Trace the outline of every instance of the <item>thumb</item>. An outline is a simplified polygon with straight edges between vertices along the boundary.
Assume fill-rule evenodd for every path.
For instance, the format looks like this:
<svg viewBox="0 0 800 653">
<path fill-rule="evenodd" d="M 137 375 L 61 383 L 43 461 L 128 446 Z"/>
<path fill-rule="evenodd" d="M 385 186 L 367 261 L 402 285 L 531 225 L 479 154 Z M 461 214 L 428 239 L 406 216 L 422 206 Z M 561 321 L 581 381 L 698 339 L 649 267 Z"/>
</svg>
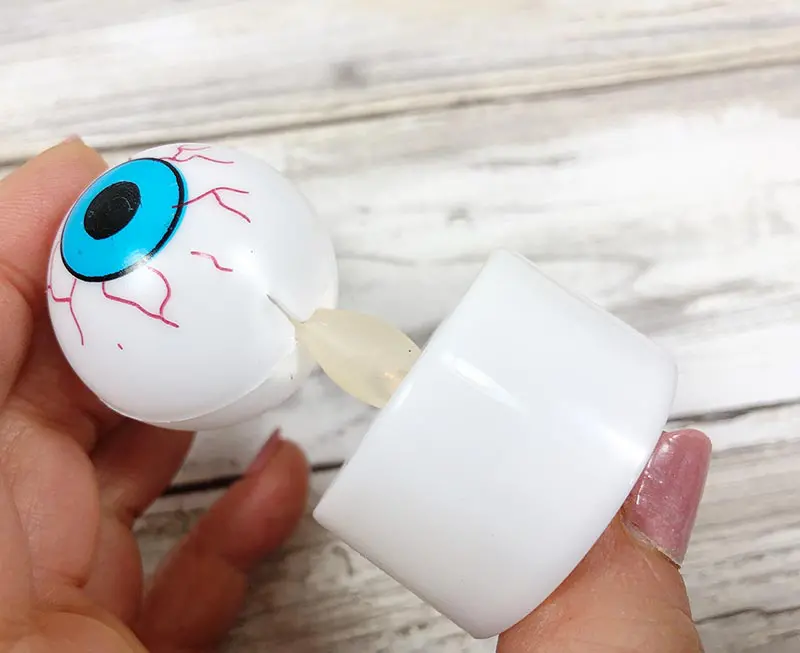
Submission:
<svg viewBox="0 0 800 653">
<path fill-rule="evenodd" d="M 543 605 L 500 637 L 497 653 L 642 653 L 699 653 L 704 651 L 691 616 L 689 602 L 679 569 L 684 557 L 705 483 L 711 454 L 711 443 L 703 433 L 688 430 L 664 434 L 645 470 L 622 510 L 584 560 Z"/>
</svg>

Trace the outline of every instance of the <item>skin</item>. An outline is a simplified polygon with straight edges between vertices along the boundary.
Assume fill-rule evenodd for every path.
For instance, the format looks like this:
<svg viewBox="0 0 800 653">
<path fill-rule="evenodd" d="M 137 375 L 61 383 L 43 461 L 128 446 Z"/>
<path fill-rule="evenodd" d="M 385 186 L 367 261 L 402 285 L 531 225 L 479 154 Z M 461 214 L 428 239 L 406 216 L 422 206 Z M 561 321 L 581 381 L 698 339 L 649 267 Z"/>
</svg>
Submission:
<svg viewBox="0 0 800 653">
<path fill-rule="evenodd" d="M 182 463 L 191 443 L 191 434 L 167 432 L 122 419 L 104 407 L 75 377 L 60 352 L 47 319 L 44 282 L 49 248 L 60 220 L 83 188 L 107 166 L 100 156 L 76 139 L 43 153 L 0 182 L 0 531 L 0 649 L 17 653 L 197 653 L 214 651 L 234 621 L 244 599 L 248 571 L 291 535 L 305 509 L 309 467 L 300 449 L 284 440 L 272 440 L 268 458 L 229 490 L 164 561 L 145 591 L 139 553 L 131 527 L 137 517 L 160 495 Z M 499 653 L 640 653 L 698 653 L 701 649 L 678 568 L 665 557 L 635 537 L 617 519 L 589 555 L 546 604 L 500 638 Z"/>
</svg>

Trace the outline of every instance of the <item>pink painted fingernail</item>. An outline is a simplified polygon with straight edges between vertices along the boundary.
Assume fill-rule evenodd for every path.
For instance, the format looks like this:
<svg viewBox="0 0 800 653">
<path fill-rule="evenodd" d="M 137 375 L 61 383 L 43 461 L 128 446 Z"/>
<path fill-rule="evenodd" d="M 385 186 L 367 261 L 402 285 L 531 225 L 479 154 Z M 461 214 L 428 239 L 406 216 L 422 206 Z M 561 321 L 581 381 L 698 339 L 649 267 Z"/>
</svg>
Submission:
<svg viewBox="0 0 800 653">
<path fill-rule="evenodd" d="M 680 565 L 685 556 L 703 493 L 709 468 L 712 448 L 711 442 L 705 434 L 695 430 L 682 430 L 663 434 L 651 458 L 623 508 L 623 519 L 630 530 Z"/>
<path fill-rule="evenodd" d="M 277 428 L 270 436 L 264 444 L 245 472 L 245 476 L 255 476 L 262 472 L 267 465 L 269 461 L 280 446 L 282 439 L 281 431 Z"/>
</svg>

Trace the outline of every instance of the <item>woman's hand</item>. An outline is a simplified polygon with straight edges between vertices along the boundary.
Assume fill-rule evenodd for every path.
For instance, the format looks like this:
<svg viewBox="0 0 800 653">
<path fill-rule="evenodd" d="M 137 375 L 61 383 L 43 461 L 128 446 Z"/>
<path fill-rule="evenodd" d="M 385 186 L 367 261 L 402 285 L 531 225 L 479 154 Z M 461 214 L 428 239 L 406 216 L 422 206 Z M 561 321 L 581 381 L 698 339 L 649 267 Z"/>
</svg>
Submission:
<svg viewBox="0 0 800 653">
<path fill-rule="evenodd" d="M 247 570 L 286 539 L 299 520 L 305 507 L 308 473 L 306 461 L 297 447 L 277 437 L 270 439 L 243 479 L 232 487 L 165 560 L 148 590 L 144 592 L 140 555 L 130 528 L 137 517 L 160 495 L 182 463 L 191 442 L 191 434 L 160 430 L 122 419 L 103 406 L 76 378 L 61 355 L 48 321 L 45 298 L 46 265 L 58 224 L 82 189 L 107 167 L 98 154 L 75 138 L 44 153 L 0 182 L 0 650 L 30 653 L 210 652 L 231 626 L 244 599 Z"/>
</svg>

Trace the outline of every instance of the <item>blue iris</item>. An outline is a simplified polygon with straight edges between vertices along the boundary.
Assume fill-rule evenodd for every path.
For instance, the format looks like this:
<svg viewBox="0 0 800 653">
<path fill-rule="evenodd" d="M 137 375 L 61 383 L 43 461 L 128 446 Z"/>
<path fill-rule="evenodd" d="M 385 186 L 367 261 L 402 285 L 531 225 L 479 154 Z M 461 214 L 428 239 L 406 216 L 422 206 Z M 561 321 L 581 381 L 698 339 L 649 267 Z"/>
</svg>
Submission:
<svg viewBox="0 0 800 653">
<path fill-rule="evenodd" d="M 61 244 L 61 253 L 64 264 L 75 277 L 87 281 L 99 282 L 123 276 L 151 258 L 167 244 L 176 231 L 183 216 L 186 193 L 186 183 L 180 171 L 168 162 L 156 159 L 144 158 L 129 161 L 111 169 L 95 180 L 76 202 L 66 219 Z"/>
</svg>

